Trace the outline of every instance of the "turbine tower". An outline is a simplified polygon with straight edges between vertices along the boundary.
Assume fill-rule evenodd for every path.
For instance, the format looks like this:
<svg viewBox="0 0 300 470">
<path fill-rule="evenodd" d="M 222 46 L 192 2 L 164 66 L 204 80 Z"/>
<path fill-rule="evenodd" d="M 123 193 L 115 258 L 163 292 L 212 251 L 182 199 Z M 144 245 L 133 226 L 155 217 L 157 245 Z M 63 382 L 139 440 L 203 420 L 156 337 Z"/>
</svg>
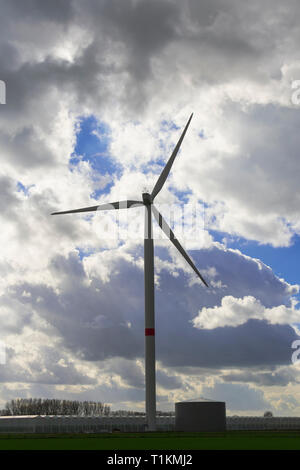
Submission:
<svg viewBox="0 0 300 470">
<path fill-rule="evenodd" d="M 144 257 L 144 278 L 145 300 L 145 387 L 146 391 L 145 400 L 146 420 L 148 432 L 156 430 L 156 388 L 155 365 L 155 319 L 154 296 L 154 251 L 152 227 L 152 214 L 162 230 L 196 273 L 203 283 L 208 287 L 208 285 L 188 255 L 179 242 L 163 217 L 152 202 L 161 190 L 167 178 L 192 118 L 192 113 L 175 148 L 157 181 L 151 193 L 146 192 L 142 194 L 142 201 L 128 200 L 71 210 L 55 212 L 50 215 L 56 215 L 85 212 L 131 208 L 144 205 L 145 209 Z"/>
</svg>

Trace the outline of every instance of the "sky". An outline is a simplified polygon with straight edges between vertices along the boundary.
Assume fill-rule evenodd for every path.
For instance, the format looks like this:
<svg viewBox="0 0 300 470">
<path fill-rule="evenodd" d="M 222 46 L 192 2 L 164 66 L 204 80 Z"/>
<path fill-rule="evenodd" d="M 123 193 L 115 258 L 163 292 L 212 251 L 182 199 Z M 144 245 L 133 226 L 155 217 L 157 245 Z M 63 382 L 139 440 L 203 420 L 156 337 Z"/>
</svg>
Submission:
<svg viewBox="0 0 300 470">
<path fill-rule="evenodd" d="M 144 410 L 144 345 L 143 208 L 139 207 L 126 211 L 50 216 L 51 212 L 129 199 L 140 200 L 142 191 L 152 190 L 191 113 L 195 113 L 166 183 L 155 202 L 210 286 L 206 288 L 168 240 L 156 228 L 155 242 L 157 409 L 174 411 L 174 402 L 202 397 L 226 401 L 227 414 L 260 416 L 268 409 L 278 416 L 300 416 L 300 368 L 297 357 L 300 323 L 299 285 L 300 225 L 299 93 L 300 85 L 299 33 L 300 3 L 290 0 L 287 5 L 277 0 L 247 3 L 236 0 L 81 0 L 0 0 L 0 78 L 6 89 L 5 103 L 0 98 L 0 216 L 1 220 L 0 295 L 0 407 L 13 398 L 37 397 L 103 401 L 116 409 Z"/>
</svg>

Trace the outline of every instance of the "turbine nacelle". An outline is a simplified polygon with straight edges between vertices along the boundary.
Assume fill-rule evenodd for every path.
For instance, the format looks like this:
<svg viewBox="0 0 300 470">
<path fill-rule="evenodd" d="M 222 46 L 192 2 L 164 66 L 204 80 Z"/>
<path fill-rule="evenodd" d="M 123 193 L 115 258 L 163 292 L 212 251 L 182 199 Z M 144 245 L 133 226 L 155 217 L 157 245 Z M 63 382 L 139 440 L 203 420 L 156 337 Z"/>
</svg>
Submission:
<svg viewBox="0 0 300 470">
<path fill-rule="evenodd" d="M 153 203 L 152 198 L 150 194 L 151 193 L 146 192 L 144 193 L 142 193 L 142 195 L 143 201 L 145 205 L 151 205 Z"/>
</svg>

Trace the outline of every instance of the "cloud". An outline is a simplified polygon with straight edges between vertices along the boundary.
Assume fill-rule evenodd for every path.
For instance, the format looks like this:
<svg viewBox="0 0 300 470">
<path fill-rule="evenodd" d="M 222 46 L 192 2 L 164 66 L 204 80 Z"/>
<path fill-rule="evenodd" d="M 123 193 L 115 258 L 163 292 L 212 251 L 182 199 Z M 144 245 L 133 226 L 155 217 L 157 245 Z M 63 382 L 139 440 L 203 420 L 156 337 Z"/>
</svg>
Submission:
<svg viewBox="0 0 300 470">
<path fill-rule="evenodd" d="M 77 254 L 71 253 L 67 258 L 59 256 L 51 262 L 50 270 L 56 281 L 53 287 L 42 284 L 21 283 L 10 290 L 10 297 L 21 312 L 25 307 L 51 326 L 66 348 L 83 361 L 102 361 L 112 358 L 122 358 L 128 360 L 142 359 L 144 354 L 143 276 L 139 260 L 141 253 L 133 251 L 129 256 L 124 247 L 109 251 L 103 251 L 87 258 L 88 276 Z M 198 330 L 192 322 L 200 306 L 212 304 L 212 310 L 229 291 L 237 291 L 238 285 L 218 288 L 211 292 L 196 284 L 190 285 L 191 271 L 187 274 L 177 267 L 178 276 L 173 277 L 174 267 L 167 264 L 158 273 L 159 287 L 156 291 L 156 313 L 157 359 L 166 367 L 194 366 L 216 368 L 247 365 L 271 365 L 288 363 L 291 359 L 291 344 L 297 335 L 289 325 L 268 324 L 262 318 L 248 321 L 241 326 Z M 215 249 L 202 252 L 201 262 L 203 266 L 216 266 L 221 280 L 229 260 L 233 278 L 238 276 L 236 266 L 242 264 L 245 280 L 251 272 L 252 286 L 244 284 L 239 273 L 242 288 L 265 300 L 272 309 L 285 311 L 289 297 L 286 292 L 288 285 L 277 279 L 267 267 L 231 250 L 226 251 L 227 261 L 222 266 L 217 262 L 222 250 Z M 99 266 L 104 274 L 99 276 Z M 255 277 L 251 271 L 255 268 Z"/>
<path fill-rule="evenodd" d="M 265 397 L 263 391 L 256 388 L 250 387 L 247 385 L 219 383 L 215 383 L 212 387 L 203 387 L 202 392 L 204 397 L 216 400 L 225 401 L 227 410 L 231 412 L 238 411 L 242 411 L 265 410 L 271 407 L 270 402 Z"/>
<path fill-rule="evenodd" d="M 290 362 L 290 346 L 296 335 L 289 322 L 297 320 L 297 312 L 290 300 L 299 289 L 276 277 L 269 266 L 213 242 L 212 229 L 267 244 L 289 247 L 299 230 L 299 210 L 298 111 L 291 102 L 291 80 L 299 78 L 299 4 L 293 1 L 284 11 L 280 2 L 242 4 L 236 1 L 159 1 L 155 0 L 91 1 L 84 4 L 77 0 L 46 2 L 12 0 L 3 4 L 0 22 L 0 45 L 1 79 L 6 82 L 7 100 L 0 117 L 0 149 L 2 157 L 0 183 L 1 248 L 0 281 L 2 338 L 13 352 L 11 358 L 14 374 L 2 369 L 2 378 L 15 389 L 3 386 L 2 396 L 12 397 L 15 393 L 92 397 L 116 400 L 128 407 L 143 401 L 141 364 L 144 352 L 143 258 L 142 239 L 112 240 L 107 236 L 108 227 L 115 227 L 115 213 L 90 216 L 49 217 L 54 210 L 82 207 L 129 197 L 139 198 L 145 185 L 151 188 L 171 152 L 190 113 L 194 111 L 193 120 L 167 183 L 157 199 L 157 203 L 204 202 L 206 220 L 204 240 L 191 240 L 184 243 L 200 270 L 208 278 L 211 288 L 208 292 L 196 281 L 188 266 L 164 240 L 155 240 L 158 380 L 163 400 L 185 383 L 181 368 L 206 368 L 220 374 L 230 367 L 271 367 Z M 95 172 L 91 161 L 75 160 L 78 125 L 86 116 L 95 116 L 111 135 L 104 157 L 118 166 L 107 192 L 103 194 L 104 171 Z M 25 339 L 36 349 L 35 357 L 24 355 L 17 345 Z M 110 363 L 118 380 L 111 383 L 104 362 Z M 142 211 L 136 209 L 131 212 L 133 222 L 143 221 Z M 271 375 L 258 378 L 262 388 L 272 381 Z M 278 385 L 289 378 L 276 375 Z M 125 229 L 121 220 L 120 231 L 124 235 Z"/>
<path fill-rule="evenodd" d="M 63 351 L 57 351 L 52 347 L 40 345 L 38 353 L 31 351 L 30 358 L 22 357 L 11 348 L 9 347 L 6 355 L 7 361 L 5 365 L 1 366 L 0 371 L 0 383 L 16 383 L 33 384 L 31 383 L 50 385 L 92 385 L 97 383 L 95 379 L 79 371 L 73 363 L 65 355 Z"/>
<path fill-rule="evenodd" d="M 278 386 L 285 387 L 291 383 L 299 383 L 299 376 L 298 371 L 291 367 L 287 368 L 278 368 L 278 370 L 272 371 L 268 371 L 262 372 L 258 370 L 253 371 L 249 370 L 236 372 L 237 371 L 230 372 L 223 375 L 222 378 L 225 382 L 237 382 L 252 383 L 258 386 L 264 386 L 269 387 Z"/>
<path fill-rule="evenodd" d="M 87 7 L 76 1 L 65 3 L 63 7 L 38 7 L 36 3 L 28 2 L 21 6 L 14 2 L 11 7 L 6 6 L 4 45 L 13 49 L 17 58 L 13 69 L 8 62 L 3 71 L 8 87 L 8 98 L 1 124 L 0 142 L 9 172 L 15 175 L 21 171 L 26 184 L 34 184 L 45 173 L 59 167 L 62 176 L 61 162 L 67 164 L 74 145 L 76 115 L 90 113 L 101 114 L 112 130 L 111 153 L 126 169 L 134 164 L 138 168 L 151 159 L 161 159 L 160 142 L 175 144 L 179 130 L 173 129 L 163 135 L 160 129 L 163 122 L 171 120 L 181 127 L 188 117 L 184 104 L 180 111 L 172 96 L 180 95 L 183 103 L 193 102 L 197 108 L 188 140 L 184 144 L 185 157 L 178 159 L 173 177 L 177 188 L 183 185 L 208 204 L 208 219 L 215 217 L 217 229 L 276 246 L 289 246 L 294 232 L 298 233 L 297 218 L 298 196 L 297 175 L 298 113 L 287 100 L 284 106 L 278 106 L 283 92 L 290 92 L 289 81 L 283 81 L 293 68 L 295 49 L 285 48 L 286 63 L 282 64 L 279 38 L 289 31 L 289 43 L 296 37 L 295 19 L 300 11 L 295 3 L 293 13 L 285 13 L 284 18 L 275 14 L 281 4 L 262 9 L 255 3 L 252 9 L 234 2 L 224 5 L 220 2 L 204 3 L 199 6 L 193 1 L 184 7 L 180 2 L 128 1 L 122 3 L 90 1 Z M 31 27 L 11 29 L 11 25 L 20 22 L 25 11 Z M 63 59 L 61 49 L 70 50 L 69 43 L 77 46 L 68 59 Z M 41 25 L 47 33 L 39 43 L 33 40 L 40 32 Z M 278 27 L 270 32 L 269 21 L 270 15 Z M 289 181 L 288 185 L 279 184 L 280 179 Z M 52 179 L 60 180 L 56 171 Z M 199 130 L 203 131 L 204 139 L 199 137 Z M 58 20 L 57 11 L 63 12 Z M 58 48 L 63 37 L 63 47 Z M 282 154 L 286 162 L 282 166 Z M 250 26 L 255 21 L 255 30 Z"/>
<path fill-rule="evenodd" d="M 219 327 L 240 325 L 248 321 L 248 319 L 253 318 L 264 320 L 272 324 L 278 324 L 299 323 L 300 319 L 300 314 L 299 310 L 282 305 L 271 308 L 266 308 L 256 299 L 252 296 L 248 296 L 238 299 L 231 296 L 223 296 L 221 306 L 216 306 L 212 308 L 206 308 L 205 306 L 193 320 L 193 323 L 196 328 L 200 328 L 213 329 Z"/>
<path fill-rule="evenodd" d="M 183 383 L 180 377 L 175 375 L 172 375 L 174 376 L 168 374 L 162 370 L 157 370 L 156 377 L 157 382 L 159 386 L 164 387 L 162 388 L 171 390 L 175 389 L 179 389 L 182 387 Z"/>
</svg>

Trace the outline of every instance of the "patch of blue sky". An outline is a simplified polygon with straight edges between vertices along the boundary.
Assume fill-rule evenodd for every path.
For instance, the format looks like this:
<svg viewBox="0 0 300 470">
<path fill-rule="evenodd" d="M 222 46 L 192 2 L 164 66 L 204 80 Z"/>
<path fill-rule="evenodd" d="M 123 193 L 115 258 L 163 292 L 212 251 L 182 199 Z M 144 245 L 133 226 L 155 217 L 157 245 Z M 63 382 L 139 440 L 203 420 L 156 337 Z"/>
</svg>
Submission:
<svg viewBox="0 0 300 470">
<path fill-rule="evenodd" d="M 160 258 L 160 260 L 172 262 L 172 258 L 170 255 L 168 248 L 165 246 L 159 246 L 154 243 L 154 254 Z M 171 245 L 171 242 L 170 243 Z"/>
<path fill-rule="evenodd" d="M 24 194 L 24 195 L 28 196 L 28 195 L 30 188 L 34 187 L 36 185 L 32 185 L 24 186 L 19 180 L 17 183 L 17 191 L 19 192 L 23 192 Z"/>
<path fill-rule="evenodd" d="M 121 166 L 112 159 L 109 152 L 110 136 L 110 130 L 108 125 L 103 122 L 99 122 L 93 115 L 86 117 L 79 118 L 79 127 L 76 138 L 76 146 L 70 160 L 71 169 L 81 161 L 88 161 L 95 173 L 95 181 L 101 175 L 109 174 L 109 175 L 118 177 L 122 174 Z M 113 180 L 103 188 L 94 191 L 91 195 L 92 197 L 97 199 L 101 194 L 105 194 L 109 192 L 113 184 Z"/>
<path fill-rule="evenodd" d="M 161 122 L 161 130 L 166 132 L 170 132 L 172 130 L 178 130 L 182 127 L 177 126 L 173 121 L 163 120 Z"/>
<path fill-rule="evenodd" d="M 102 246 L 100 245 L 96 250 L 92 248 L 86 249 L 82 247 L 78 246 L 75 247 L 75 249 L 78 253 L 79 258 L 82 262 L 83 259 L 88 257 L 92 255 L 97 252 L 97 253 L 107 251 L 112 249 L 106 246 Z M 118 245 L 119 247 L 124 245 L 125 244 L 125 240 L 119 239 L 118 241 L 117 239 Z M 100 240 L 101 242 L 101 237 Z"/>
<path fill-rule="evenodd" d="M 17 191 L 19 192 L 23 192 L 25 195 L 28 191 L 28 190 L 19 180 L 17 183 Z"/>
<path fill-rule="evenodd" d="M 240 237 L 232 236 L 222 232 L 210 230 L 210 234 L 213 236 L 215 241 L 222 242 L 225 237 L 226 241 L 226 245 L 228 248 L 239 249 L 242 253 L 251 257 L 260 259 L 264 263 L 272 268 L 273 272 L 279 277 L 292 284 L 299 284 L 299 269 L 300 247 L 300 237 L 296 235 L 293 237 L 291 246 L 287 247 L 274 247 L 270 245 L 260 244 L 254 241 L 250 241 Z M 300 302 L 300 294 L 297 295 L 298 298 Z"/>
<path fill-rule="evenodd" d="M 141 164 L 140 170 L 145 174 L 154 172 L 155 173 L 159 176 L 165 165 L 168 159 L 168 157 L 162 153 L 158 158 L 152 159 L 148 162 L 142 165 Z"/>
<path fill-rule="evenodd" d="M 191 190 L 181 191 L 175 189 L 177 188 L 173 187 L 172 186 L 172 190 L 175 195 L 181 203 L 188 203 L 189 198 L 192 194 L 192 192 Z"/>
<path fill-rule="evenodd" d="M 77 246 L 76 248 L 75 246 L 75 248 L 78 253 L 79 259 L 82 261 L 85 257 L 89 257 L 90 255 L 94 253 L 94 251 L 92 250 L 84 250 L 84 249 Z"/>
<path fill-rule="evenodd" d="M 183 130 L 183 126 L 178 126 L 172 121 L 163 120 L 161 123 L 161 130 L 166 132 Z M 204 133 L 204 129 L 201 129 L 198 134 L 199 136 L 199 137 L 203 138 L 205 137 Z"/>
</svg>

